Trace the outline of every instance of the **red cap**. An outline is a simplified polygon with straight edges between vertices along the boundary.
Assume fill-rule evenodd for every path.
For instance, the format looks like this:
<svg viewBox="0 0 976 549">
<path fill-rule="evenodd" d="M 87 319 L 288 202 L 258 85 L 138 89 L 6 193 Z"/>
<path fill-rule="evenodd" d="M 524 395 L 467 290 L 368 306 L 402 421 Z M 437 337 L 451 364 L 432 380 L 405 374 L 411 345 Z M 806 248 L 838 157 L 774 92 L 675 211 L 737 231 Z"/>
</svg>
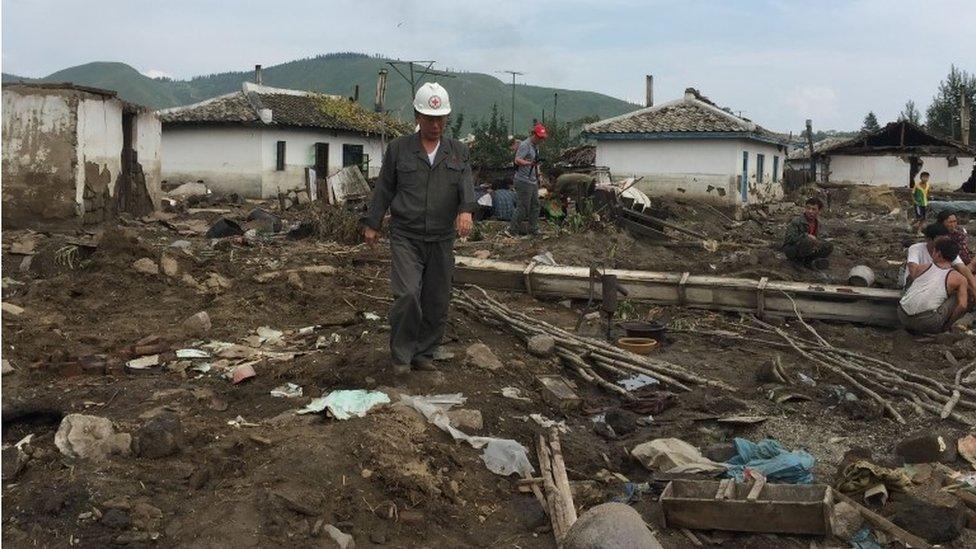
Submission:
<svg viewBox="0 0 976 549">
<path fill-rule="evenodd" d="M 541 123 L 537 123 L 533 129 L 533 134 L 540 138 L 547 138 L 548 135 L 547 130 Z"/>
</svg>

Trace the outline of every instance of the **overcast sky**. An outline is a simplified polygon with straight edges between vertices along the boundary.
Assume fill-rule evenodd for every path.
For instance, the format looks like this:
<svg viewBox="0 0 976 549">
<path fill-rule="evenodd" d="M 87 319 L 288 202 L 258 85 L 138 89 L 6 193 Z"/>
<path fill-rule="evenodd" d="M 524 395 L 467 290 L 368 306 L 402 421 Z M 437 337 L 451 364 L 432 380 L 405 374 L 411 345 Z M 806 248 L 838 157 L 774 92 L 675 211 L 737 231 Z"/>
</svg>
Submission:
<svg viewBox="0 0 976 549">
<path fill-rule="evenodd" d="M 801 129 L 806 118 L 812 118 L 817 129 L 858 129 L 866 112 L 873 109 L 882 123 L 896 118 L 905 101 L 912 98 L 923 112 L 952 64 L 976 74 L 976 0 L 854 0 L 743 0 L 729 1 L 651 0 L 644 1 L 496 0 L 487 2 L 279 0 L 275 2 L 218 0 L 2 0 L 2 71 L 27 76 L 43 76 L 60 69 L 92 61 L 122 61 L 147 74 L 184 78 L 199 74 L 250 69 L 256 62 L 268 66 L 298 58 L 336 51 L 379 53 L 403 59 L 436 59 L 439 67 L 489 73 L 501 70 L 522 70 L 525 83 L 595 91 L 643 103 L 645 73 L 655 74 L 657 103 L 677 98 L 689 86 L 771 129 L 785 131 Z"/>
</svg>

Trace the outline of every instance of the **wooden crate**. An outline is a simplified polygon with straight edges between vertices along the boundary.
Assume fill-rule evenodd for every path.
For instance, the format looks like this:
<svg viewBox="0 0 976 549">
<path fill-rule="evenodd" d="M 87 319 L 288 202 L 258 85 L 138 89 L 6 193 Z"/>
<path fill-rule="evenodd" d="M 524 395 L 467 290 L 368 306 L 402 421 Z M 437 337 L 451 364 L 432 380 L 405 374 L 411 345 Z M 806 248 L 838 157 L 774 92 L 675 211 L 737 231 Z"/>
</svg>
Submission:
<svg viewBox="0 0 976 549">
<path fill-rule="evenodd" d="M 829 519 L 832 503 L 831 489 L 824 485 L 765 484 L 752 499 L 747 499 L 754 484 L 736 484 L 727 492 L 728 485 L 717 481 L 674 480 L 667 485 L 660 498 L 665 526 L 671 528 L 788 534 L 826 535 L 830 532 Z M 724 499 L 723 492 L 730 498 Z"/>
</svg>

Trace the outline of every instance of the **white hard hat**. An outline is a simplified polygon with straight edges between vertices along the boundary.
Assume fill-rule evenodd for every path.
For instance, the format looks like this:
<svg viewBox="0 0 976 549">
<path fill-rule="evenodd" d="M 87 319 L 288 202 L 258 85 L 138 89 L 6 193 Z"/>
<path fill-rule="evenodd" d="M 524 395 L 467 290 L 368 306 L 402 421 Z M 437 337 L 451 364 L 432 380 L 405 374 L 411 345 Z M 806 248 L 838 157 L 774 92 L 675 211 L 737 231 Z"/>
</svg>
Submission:
<svg viewBox="0 0 976 549">
<path fill-rule="evenodd" d="M 424 83 L 417 91 L 414 100 L 414 109 L 422 114 L 430 116 L 445 116 L 451 113 L 450 99 L 447 92 L 442 86 L 437 83 Z"/>
</svg>

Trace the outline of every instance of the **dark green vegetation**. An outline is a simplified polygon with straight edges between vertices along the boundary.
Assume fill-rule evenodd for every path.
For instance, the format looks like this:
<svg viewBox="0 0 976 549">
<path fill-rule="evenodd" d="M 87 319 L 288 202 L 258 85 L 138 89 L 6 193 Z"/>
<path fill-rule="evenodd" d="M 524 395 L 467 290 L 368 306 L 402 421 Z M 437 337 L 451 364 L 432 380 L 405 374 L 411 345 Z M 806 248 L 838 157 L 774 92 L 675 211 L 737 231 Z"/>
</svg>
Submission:
<svg viewBox="0 0 976 549">
<path fill-rule="evenodd" d="M 270 86 L 297 89 L 352 96 L 356 85 L 360 88 L 359 102 L 372 110 L 378 70 L 383 68 L 390 69 L 386 98 L 386 107 L 402 119 L 412 119 L 409 84 L 387 65 L 387 58 L 354 53 L 336 53 L 263 68 L 263 83 Z M 151 79 L 124 63 L 96 62 L 62 70 L 40 79 L 22 79 L 26 81 L 65 82 L 116 90 L 123 99 L 155 108 L 164 108 L 192 103 L 240 89 L 242 82 L 253 80 L 253 71 L 229 72 L 195 77 L 189 80 Z M 518 84 L 516 88 L 516 134 L 525 134 L 530 130 L 532 119 L 551 119 L 553 113 L 554 93 L 558 93 L 558 106 L 556 114 L 559 120 L 577 120 L 584 117 L 608 117 L 635 110 L 638 106 L 609 96 L 593 92 L 558 89 Z M 502 114 L 511 113 L 511 85 L 485 73 L 451 72 L 452 78 L 436 78 L 450 91 L 454 116 L 464 115 L 463 132 L 468 134 L 472 122 L 489 118 L 494 104 Z M 3 74 L 4 83 L 20 80 L 19 76 Z"/>
</svg>

